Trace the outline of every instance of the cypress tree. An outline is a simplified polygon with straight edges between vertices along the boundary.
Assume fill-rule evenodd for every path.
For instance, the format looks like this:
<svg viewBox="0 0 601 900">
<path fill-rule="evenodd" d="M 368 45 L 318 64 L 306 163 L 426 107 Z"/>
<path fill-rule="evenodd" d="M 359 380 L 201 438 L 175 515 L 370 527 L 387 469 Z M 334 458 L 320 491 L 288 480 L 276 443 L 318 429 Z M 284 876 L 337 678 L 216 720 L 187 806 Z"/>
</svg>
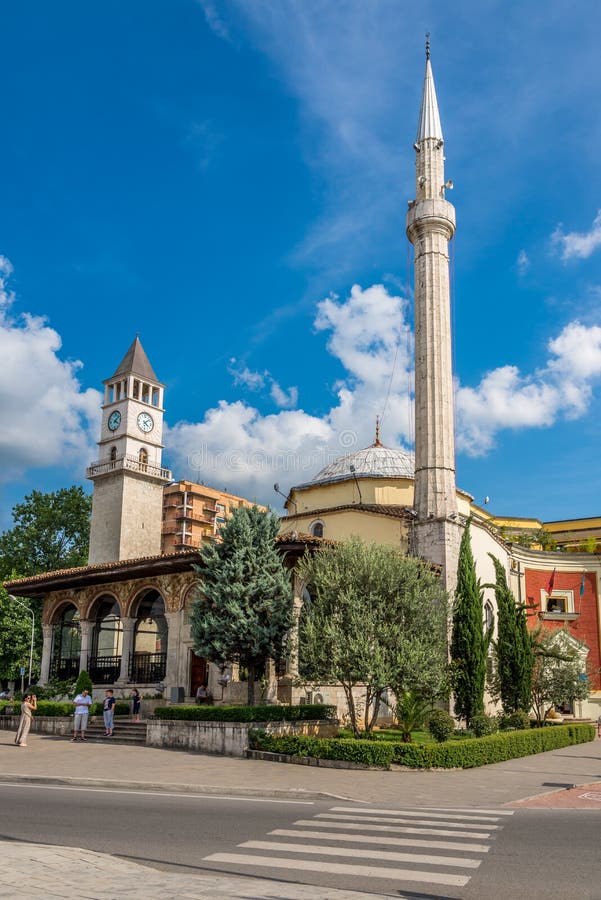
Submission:
<svg viewBox="0 0 601 900">
<path fill-rule="evenodd" d="M 248 670 L 248 704 L 254 705 L 254 686 L 256 671 L 269 659 L 280 660 L 285 658 L 288 634 L 293 625 L 292 605 L 293 595 L 290 579 L 275 546 L 275 538 L 279 529 L 279 520 L 273 513 L 260 511 L 257 507 L 239 507 L 220 531 L 221 541 L 206 545 L 202 551 L 202 564 L 196 568 L 199 574 L 199 590 L 191 609 L 191 630 L 195 653 L 221 666 L 234 661 Z"/>
<path fill-rule="evenodd" d="M 483 603 L 481 586 L 477 578 L 474 560 L 471 548 L 470 520 L 467 521 L 461 541 L 458 562 L 457 583 L 453 608 L 451 656 L 455 702 L 455 711 L 458 717 L 465 720 L 468 727 L 474 715 L 482 713 L 484 708 L 483 700 L 486 672 L 487 641 L 483 629 Z"/>
<path fill-rule="evenodd" d="M 495 592 L 498 615 L 498 623 L 496 647 L 498 689 L 504 712 L 511 713 L 519 709 L 529 712 L 530 704 L 531 686 L 533 666 L 533 656 L 532 645 L 527 627 L 525 609 L 523 605 L 518 605 L 507 583 L 506 572 L 500 561 L 490 553 L 495 570 Z"/>
</svg>

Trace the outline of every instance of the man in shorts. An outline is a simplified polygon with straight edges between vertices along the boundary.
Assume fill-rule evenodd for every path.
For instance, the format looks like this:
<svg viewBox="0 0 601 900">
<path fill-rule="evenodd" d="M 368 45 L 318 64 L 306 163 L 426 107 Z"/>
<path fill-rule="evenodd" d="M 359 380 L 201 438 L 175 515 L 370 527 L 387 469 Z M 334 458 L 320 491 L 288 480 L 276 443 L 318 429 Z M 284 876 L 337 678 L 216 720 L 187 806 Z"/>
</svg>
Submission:
<svg viewBox="0 0 601 900">
<path fill-rule="evenodd" d="M 77 695 L 73 702 L 75 707 L 74 722 L 74 732 L 71 741 L 76 742 L 79 731 L 81 741 L 86 741 L 85 732 L 87 727 L 89 712 L 92 700 L 87 689 L 83 689 L 81 693 Z"/>
</svg>

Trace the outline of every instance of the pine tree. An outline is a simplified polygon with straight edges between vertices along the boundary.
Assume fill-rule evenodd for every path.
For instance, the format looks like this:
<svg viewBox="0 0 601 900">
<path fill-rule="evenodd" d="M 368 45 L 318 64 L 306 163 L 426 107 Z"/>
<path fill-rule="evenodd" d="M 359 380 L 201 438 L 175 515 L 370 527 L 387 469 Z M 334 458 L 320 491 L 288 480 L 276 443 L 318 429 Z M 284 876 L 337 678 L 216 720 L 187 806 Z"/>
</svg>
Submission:
<svg viewBox="0 0 601 900">
<path fill-rule="evenodd" d="M 486 671 L 486 662 L 488 641 L 483 631 L 483 611 L 482 590 L 476 575 L 475 564 L 471 548 L 470 521 L 468 520 L 461 540 L 458 563 L 457 583 L 453 608 L 453 618 L 451 654 L 456 714 L 469 725 L 473 716 L 483 712 L 483 701 Z"/>
<path fill-rule="evenodd" d="M 219 665 L 235 661 L 248 670 L 248 704 L 254 705 L 254 683 L 258 668 L 269 659 L 280 660 L 285 658 L 288 634 L 293 624 L 292 606 L 293 594 L 290 579 L 274 544 L 280 523 L 275 515 L 256 508 L 239 507 L 220 531 L 221 541 L 203 547 L 201 565 L 197 567 L 199 578 L 199 591 L 191 610 L 191 629 L 195 653 Z"/>
<path fill-rule="evenodd" d="M 513 595 L 509 588 L 504 567 L 497 558 L 490 554 L 493 563 L 496 579 L 495 588 L 498 616 L 498 622 L 496 648 L 498 691 L 504 712 L 511 713 L 519 709 L 528 712 L 530 705 L 533 659 L 532 643 L 527 628 L 525 607 L 517 604 Z"/>
</svg>

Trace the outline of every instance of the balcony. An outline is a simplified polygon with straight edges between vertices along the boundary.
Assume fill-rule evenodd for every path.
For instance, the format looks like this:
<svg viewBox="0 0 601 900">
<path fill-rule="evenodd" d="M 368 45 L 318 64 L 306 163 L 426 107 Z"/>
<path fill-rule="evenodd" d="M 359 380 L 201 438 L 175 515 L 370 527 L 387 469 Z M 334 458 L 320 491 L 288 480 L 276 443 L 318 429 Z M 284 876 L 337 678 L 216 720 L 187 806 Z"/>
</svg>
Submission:
<svg viewBox="0 0 601 900">
<path fill-rule="evenodd" d="M 128 454 L 113 460 L 96 461 L 89 466 L 86 471 L 86 477 L 93 478 L 109 474 L 120 471 L 130 471 L 160 479 L 167 482 L 172 480 L 172 474 L 170 470 L 162 467 L 156 466 L 148 462 L 146 463 L 141 462 L 137 456 Z"/>
<path fill-rule="evenodd" d="M 77 657 L 55 659 L 52 664 L 51 669 L 52 678 L 56 680 L 63 681 L 76 680 L 79 674 L 80 662 L 79 654 Z"/>
</svg>

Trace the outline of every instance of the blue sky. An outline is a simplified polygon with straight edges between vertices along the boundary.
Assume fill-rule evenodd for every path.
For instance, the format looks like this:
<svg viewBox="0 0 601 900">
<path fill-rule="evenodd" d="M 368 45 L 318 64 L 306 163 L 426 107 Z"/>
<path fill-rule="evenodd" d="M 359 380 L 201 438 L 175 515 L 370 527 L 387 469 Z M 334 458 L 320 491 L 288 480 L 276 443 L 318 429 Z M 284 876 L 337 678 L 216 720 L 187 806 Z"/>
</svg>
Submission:
<svg viewBox="0 0 601 900">
<path fill-rule="evenodd" d="M 270 486 L 302 483 L 337 453 L 372 442 L 374 417 L 385 408 L 382 435 L 387 445 L 412 445 L 411 402 L 412 303 L 404 223 L 407 201 L 414 196 L 414 141 L 424 68 L 424 31 L 432 33 L 432 57 L 458 224 L 453 250 L 453 307 L 459 485 L 500 513 L 555 519 L 600 513 L 601 478 L 597 457 L 601 408 L 601 68 L 597 62 L 601 9 L 595 2 L 470 2 L 409 4 L 394 0 L 109 0 L 101 4 L 32 0 L 3 9 L 0 82 L 3 86 L 0 150 L 0 525 L 8 525 L 10 506 L 33 488 L 47 490 L 81 481 L 86 463 L 95 458 L 100 382 L 113 372 L 137 331 L 166 391 L 166 460 L 177 477 L 195 477 L 269 503 L 277 500 Z"/>
</svg>

